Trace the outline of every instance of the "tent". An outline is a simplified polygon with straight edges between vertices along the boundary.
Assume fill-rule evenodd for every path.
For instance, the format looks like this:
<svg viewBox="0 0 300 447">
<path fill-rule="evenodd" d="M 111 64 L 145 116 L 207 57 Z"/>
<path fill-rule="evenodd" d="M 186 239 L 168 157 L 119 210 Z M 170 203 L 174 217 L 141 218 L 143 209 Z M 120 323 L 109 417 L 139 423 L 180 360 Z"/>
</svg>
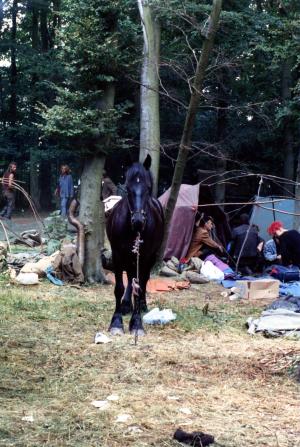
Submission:
<svg viewBox="0 0 300 447">
<path fill-rule="evenodd" d="M 266 204 L 259 203 L 253 206 L 251 217 L 251 223 L 257 225 L 260 231 L 259 234 L 265 240 L 272 238 L 267 234 L 267 229 L 273 221 L 281 221 L 284 227 L 288 229 L 292 229 L 294 224 L 295 200 L 293 199 L 286 199 L 278 198 L 274 196 L 269 196 L 263 197 L 255 196 L 255 202 L 266 202 Z"/>
<path fill-rule="evenodd" d="M 164 259 L 169 259 L 174 256 L 180 259 L 186 255 L 191 241 L 194 227 L 197 205 L 205 205 L 198 208 L 199 212 L 203 212 L 213 218 L 215 223 L 215 235 L 225 247 L 231 237 L 231 231 L 228 222 L 227 216 L 219 206 L 214 205 L 213 197 L 209 187 L 199 183 L 195 185 L 182 184 L 179 193 L 170 225 L 169 231 L 169 235 L 164 255 Z M 166 206 L 170 193 L 170 188 L 158 198 L 164 208 Z"/>
</svg>

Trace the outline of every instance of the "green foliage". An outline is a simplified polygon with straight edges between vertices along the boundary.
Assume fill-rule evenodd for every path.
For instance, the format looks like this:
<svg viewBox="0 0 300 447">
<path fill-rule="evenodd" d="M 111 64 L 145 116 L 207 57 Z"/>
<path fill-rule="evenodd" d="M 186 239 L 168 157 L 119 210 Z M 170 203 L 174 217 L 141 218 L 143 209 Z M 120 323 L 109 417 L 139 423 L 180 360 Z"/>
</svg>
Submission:
<svg viewBox="0 0 300 447">
<path fill-rule="evenodd" d="M 136 62 L 134 58 L 136 39 L 136 26 L 130 18 L 132 2 L 120 1 L 114 1 L 104 5 L 94 0 L 89 0 L 84 2 L 66 2 L 66 10 L 63 16 L 65 24 L 60 33 L 60 38 L 62 43 L 59 57 L 64 65 L 64 69 L 66 77 L 62 85 L 55 88 L 56 94 L 56 100 L 54 105 L 50 107 L 45 106 L 40 109 L 45 122 L 43 129 L 46 135 L 67 141 L 75 147 L 80 148 L 83 153 L 94 151 L 99 141 L 108 136 L 116 138 L 118 134 L 118 121 L 130 105 L 128 100 L 112 108 L 103 105 L 103 99 L 110 85 L 117 82 L 119 78 L 129 71 Z M 126 38 L 126 48 L 124 44 L 124 34 Z"/>
</svg>

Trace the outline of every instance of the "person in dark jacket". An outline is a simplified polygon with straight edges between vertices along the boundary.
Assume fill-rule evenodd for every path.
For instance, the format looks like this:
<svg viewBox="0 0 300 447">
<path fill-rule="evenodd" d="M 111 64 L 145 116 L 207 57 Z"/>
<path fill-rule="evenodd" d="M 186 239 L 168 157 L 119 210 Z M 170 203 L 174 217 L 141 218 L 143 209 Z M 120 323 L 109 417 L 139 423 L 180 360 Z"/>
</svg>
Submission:
<svg viewBox="0 0 300 447">
<path fill-rule="evenodd" d="M 282 265 L 287 266 L 292 264 L 300 267 L 300 235 L 298 231 L 285 229 L 280 221 L 274 221 L 268 228 L 268 232 L 271 236 L 275 236 L 278 238 L 280 250 Z"/>
<path fill-rule="evenodd" d="M 16 191 L 14 185 L 15 177 L 17 168 L 17 164 L 15 162 L 11 162 L 8 167 L 8 168 L 4 174 L 2 180 L 2 184 L 3 196 L 6 202 L 4 207 L 1 211 L 0 215 L 2 218 L 6 218 L 10 220 L 13 211 L 15 207 L 15 199 Z"/>
<path fill-rule="evenodd" d="M 259 231 L 257 227 L 253 225 L 250 226 L 249 218 L 248 214 L 242 214 L 240 217 L 240 225 L 232 230 L 232 242 L 230 251 L 235 261 L 239 260 L 239 265 L 244 274 L 252 274 L 256 268 L 260 258 L 259 254 L 262 249 L 263 245 L 263 239 L 259 235 Z"/>
<path fill-rule="evenodd" d="M 74 190 L 73 181 L 70 169 L 68 165 L 61 165 L 61 174 L 58 181 L 58 186 L 55 191 L 55 195 L 59 195 L 60 199 L 60 203 L 61 215 L 62 217 L 66 217 L 71 200 L 74 196 Z"/>
<path fill-rule="evenodd" d="M 117 195 L 117 188 L 116 186 L 107 174 L 107 173 L 104 169 L 102 176 L 101 195 L 101 200 L 105 200 L 106 199 L 112 195 Z"/>
</svg>

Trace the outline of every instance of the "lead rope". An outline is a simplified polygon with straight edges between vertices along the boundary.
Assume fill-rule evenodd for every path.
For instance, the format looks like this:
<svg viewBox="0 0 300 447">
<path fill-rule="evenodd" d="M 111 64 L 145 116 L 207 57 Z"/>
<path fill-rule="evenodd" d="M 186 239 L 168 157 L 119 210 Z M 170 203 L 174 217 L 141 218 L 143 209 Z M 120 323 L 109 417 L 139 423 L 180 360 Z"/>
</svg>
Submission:
<svg viewBox="0 0 300 447">
<path fill-rule="evenodd" d="M 135 302 L 138 298 L 140 294 L 139 273 L 139 266 L 140 250 L 140 246 L 143 242 L 144 241 L 140 239 L 140 233 L 138 232 L 136 238 L 134 242 L 132 252 L 137 255 L 136 256 L 136 278 L 133 278 L 132 281 L 133 302 L 132 304 L 134 309 Z M 135 330 L 134 341 L 135 345 L 137 345 L 138 337 L 138 331 L 137 329 Z"/>
</svg>

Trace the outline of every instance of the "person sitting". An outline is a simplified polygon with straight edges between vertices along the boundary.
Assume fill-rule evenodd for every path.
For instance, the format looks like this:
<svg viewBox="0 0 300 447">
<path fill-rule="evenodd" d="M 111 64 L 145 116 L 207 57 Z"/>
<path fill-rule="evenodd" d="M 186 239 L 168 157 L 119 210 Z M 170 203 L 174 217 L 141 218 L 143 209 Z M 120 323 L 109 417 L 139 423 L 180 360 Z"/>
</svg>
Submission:
<svg viewBox="0 0 300 447">
<path fill-rule="evenodd" d="M 282 265 L 287 266 L 292 264 L 295 265 L 300 266 L 300 235 L 298 231 L 285 229 L 280 221 L 275 221 L 269 226 L 267 231 L 271 236 L 275 236 L 278 238 L 280 250 Z"/>
<path fill-rule="evenodd" d="M 276 264 L 280 264 L 281 262 L 281 256 L 279 253 L 279 243 L 278 239 L 274 236 L 273 238 L 267 241 L 266 242 L 263 247 L 263 254 L 265 261 L 266 265 Z"/>
<path fill-rule="evenodd" d="M 251 270 L 256 270 L 258 264 L 260 259 L 260 253 L 262 249 L 263 243 L 263 239 L 258 235 L 259 230 L 257 226 L 253 225 L 250 226 L 249 218 L 248 214 L 245 213 L 240 215 L 240 225 L 232 230 L 232 236 L 231 253 L 235 262 L 239 261 L 239 267 L 241 267 L 241 271 L 246 274 L 250 275 L 254 272 Z"/>
<path fill-rule="evenodd" d="M 223 251 L 222 245 L 215 241 L 212 237 L 211 232 L 214 226 L 213 217 L 207 216 L 202 213 L 196 221 L 195 227 L 190 245 L 186 257 L 188 261 L 192 257 L 199 257 L 203 259 L 211 254 L 222 255 Z"/>
</svg>

